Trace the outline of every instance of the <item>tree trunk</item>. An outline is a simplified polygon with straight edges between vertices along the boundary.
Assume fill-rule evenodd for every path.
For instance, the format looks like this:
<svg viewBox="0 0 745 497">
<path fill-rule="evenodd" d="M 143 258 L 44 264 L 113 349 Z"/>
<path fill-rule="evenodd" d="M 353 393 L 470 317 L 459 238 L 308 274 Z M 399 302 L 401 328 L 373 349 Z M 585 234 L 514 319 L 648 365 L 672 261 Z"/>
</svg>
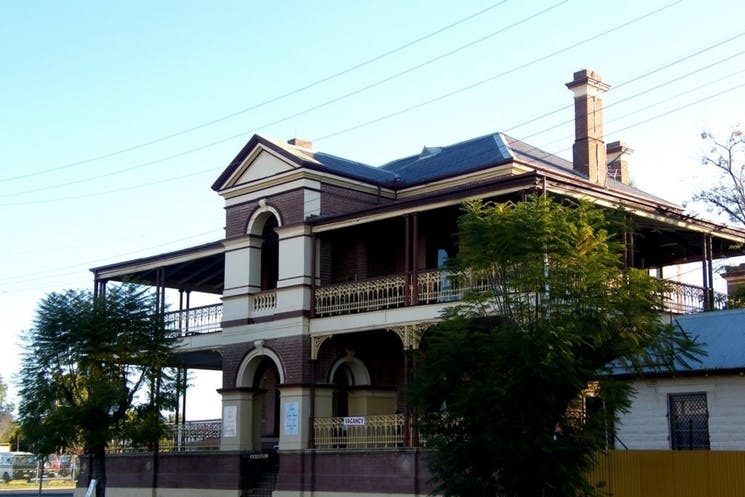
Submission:
<svg viewBox="0 0 745 497">
<path fill-rule="evenodd" d="M 93 478 L 97 479 L 96 490 L 96 497 L 105 497 L 106 483 L 105 451 L 105 447 L 97 447 L 93 449 L 94 461 L 94 465 Z"/>
</svg>

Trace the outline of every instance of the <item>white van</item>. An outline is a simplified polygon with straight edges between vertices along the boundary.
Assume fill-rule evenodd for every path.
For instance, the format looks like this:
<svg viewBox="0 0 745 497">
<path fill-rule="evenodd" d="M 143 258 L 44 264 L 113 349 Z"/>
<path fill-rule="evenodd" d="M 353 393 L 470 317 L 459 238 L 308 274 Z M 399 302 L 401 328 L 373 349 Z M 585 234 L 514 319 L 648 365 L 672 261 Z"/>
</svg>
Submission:
<svg viewBox="0 0 745 497">
<path fill-rule="evenodd" d="M 29 479 L 34 473 L 36 464 L 34 455 L 27 452 L 0 452 L 0 477 L 3 481 L 7 482 L 13 479 Z"/>
<path fill-rule="evenodd" d="M 0 452 L 0 477 L 3 481 L 8 482 L 12 478 L 12 474 L 13 452 Z"/>
</svg>

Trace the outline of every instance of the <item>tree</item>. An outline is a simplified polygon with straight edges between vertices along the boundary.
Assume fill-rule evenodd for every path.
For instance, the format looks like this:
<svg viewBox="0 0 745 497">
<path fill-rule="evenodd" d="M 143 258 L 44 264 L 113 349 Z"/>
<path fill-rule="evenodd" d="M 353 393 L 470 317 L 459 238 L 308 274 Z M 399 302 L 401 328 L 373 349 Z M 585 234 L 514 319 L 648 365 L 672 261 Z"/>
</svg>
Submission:
<svg viewBox="0 0 745 497">
<path fill-rule="evenodd" d="M 170 340 L 154 295 L 133 284 L 109 288 L 105 295 L 95 296 L 87 290 L 71 290 L 46 296 L 38 305 L 33 327 L 24 334 L 25 349 L 20 377 L 20 393 L 19 420 L 25 436 L 39 455 L 49 454 L 58 448 L 81 444 L 93 458 L 93 476 L 98 482 L 96 496 L 104 497 L 106 484 L 105 455 L 108 444 L 117 437 L 137 438 L 139 433 L 151 441 L 157 441 L 162 429 L 161 410 L 174 408 L 174 400 L 167 367 L 173 363 Z"/>
<path fill-rule="evenodd" d="M 14 405 L 7 401 L 7 386 L 3 380 L 2 376 L 0 374 L 0 442 L 8 442 L 12 435 L 14 424 L 13 413 Z"/>
<path fill-rule="evenodd" d="M 717 174 L 717 184 L 707 189 L 703 189 L 694 196 L 694 200 L 702 201 L 710 205 L 717 213 L 727 215 L 730 221 L 745 226 L 745 136 L 740 128 L 734 128 L 726 141 L 719 141 L 715 136 L 708 132 L 702 133 L 702 137 L 710 147 L 708 153 L 702 157 L 702 163 L 708 167 L 714 167 Z"/>
<path fill-rule="evenodd" d="M 676 359 L 685 362 L 694 358 L 695 348 L 687 338 L 658 320 L 664 285 L 642 271 L 622 268 L 623 247 L 613 235 L 629 228 L 621 216 L 609 215 L 587 203 L 565 204 L 538 196 L 519 203 L 494 204 L 477 201 L 466 204 L 459 222 L 460 251 L 451 270 L 460 286 L 480 289 L 444 313 L 442 321 L 423 334 L 414 380 L 412 400 L 419 414 L 420 432 L 433 451 L 429 464 L 444 496 L 557 497 L 600 494 L 585 478 L 598 450 L 605 448 L 615 415 L 629 406 L 631 386 L 612 380 L 613 367 L 636 371 L 644 367 L 666 368 Z"/>
</svg>

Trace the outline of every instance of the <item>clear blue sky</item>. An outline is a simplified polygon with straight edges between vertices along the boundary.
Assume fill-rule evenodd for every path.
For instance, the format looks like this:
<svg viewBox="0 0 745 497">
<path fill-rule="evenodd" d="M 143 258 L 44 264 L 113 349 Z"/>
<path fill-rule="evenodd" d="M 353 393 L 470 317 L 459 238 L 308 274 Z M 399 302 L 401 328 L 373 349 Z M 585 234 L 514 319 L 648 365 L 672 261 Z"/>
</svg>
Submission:
<svg viewBox="0 0 745 497">
<path fill-rule="evenodd" d="M 637 187 L 682 204 L 706 178 L 699 164 L 702 129 L 723 133 L 744 119 L 745 101 L 745 4 L 739 1 L 662 1 L 506 0 L 445 1 L 203 2 L 22 2 L 13 0 L 0 3 L 0 41 L 3 69 L 0 84 L 0 215 L 3 237 L 0 273 L 0 375 L 9 383 L 18 366 L 17 333 L 29 327 L 37 301 L 49 291 L 92 286 L 91 267 L 221 239 L 224 222 L 221 199 L 209 187 L 254 131 L 282 140 L 296 137 L 312 140 L 316 149 L 374 165 L 419 152 L 423 146 L 445 145 L 499 130 L 571 159 L 573 95 L 564 86 L 576 69 L 591 68 L 615 87 L 605 95 L 606 141 L 625 140 L 635 151 L 630 172 Z M 219 416 L 219 398 L 205 414 L 190 408 L 191 415 Z"/>
</svg>

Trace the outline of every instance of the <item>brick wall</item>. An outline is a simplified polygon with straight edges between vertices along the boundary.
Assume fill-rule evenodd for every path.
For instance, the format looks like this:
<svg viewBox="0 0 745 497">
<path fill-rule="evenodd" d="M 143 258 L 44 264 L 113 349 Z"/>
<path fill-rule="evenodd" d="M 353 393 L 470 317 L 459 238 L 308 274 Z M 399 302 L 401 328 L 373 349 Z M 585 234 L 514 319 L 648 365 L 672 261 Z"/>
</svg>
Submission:
<svg viewBox="0 0 745 497">
<path fill-rule="evenodd" d="M 346 356 L 348 350 L 354 350 L 356 358 L 360 359 L 367 367 L 373 385 L 392 386 L 398 386 L 404 383 L 404 375 L 403 368 L 404 364 L 402 343 L 398 335 L 388 331 L 376 331 L 336 336 L 324 342 L 319 352 L 315 379 L 317 383 L 327 383 L 333 363 Z"/>
<path fill-rule="evenodd" d="M 281 217 L 281 221 L 282 225 L 290 225 L 304 222 L 304 197 L 303 190 L 297 189 L 266 198 L 266 205 L 271 207 L 278 211 Z M 241 204 L 228 207 L 226 213 L 226 238 L 232 238 L 245 235 L 248 227 L 248 223 L 252 215 L 259 207 L 258 201 L 253 201 Z"/>
<path fill-rule="evenodd" d="M 351 451 L 281 454 L 277 486 L 277 490 L 287 492 L 304 490 L 322 493 L 338 492 L 338 495 L 353 495 L 358 492 L 367 495 L 428 495 L 433 489 L 431 477 L 425 462 L 426 453 L 417 450 L 406 449 L 402 450 L 385 450 L 364 452 L 358 451 Z"/>
<path fill-rule="evenodd" d="M 294 336 L 268 340 L 264 341 L 263 347 L 271 350 L 280 357 L 284 371 L 285 383 L 293 384 L 308 383 L 310 376 L 310 368 L 309 364 L 310 354 L 310 339 L 306 336 Z M 223 348 L 223 388 L 232 388 L 236 386 L 236 378 L 241 364 L 248 353 L 255 349 L 252 338 L 247 334 L 247 341 L 243 343 L 226 345 Z"/>
<path fill-rule="evenodd" d="M 384 205 L 392 202 L 391 200 L 372 194 L 367 194 L 333 185 L 323 184 L 321 187 L 321 214 L 340 214 L 353 212 L 378 205 Z"/>
</svg>

